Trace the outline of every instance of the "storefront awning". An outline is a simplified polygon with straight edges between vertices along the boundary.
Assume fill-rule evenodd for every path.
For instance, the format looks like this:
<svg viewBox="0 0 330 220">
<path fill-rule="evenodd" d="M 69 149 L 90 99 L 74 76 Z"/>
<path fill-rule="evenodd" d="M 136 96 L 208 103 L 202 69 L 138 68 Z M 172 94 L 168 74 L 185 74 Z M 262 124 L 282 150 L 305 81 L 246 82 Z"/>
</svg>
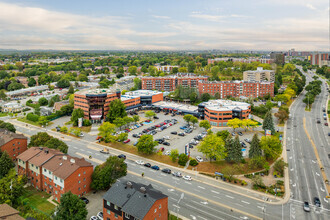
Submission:
<svg viewBox="0 0 330 220">
<path fill-rule="evenodd" d="M 102 115 L 91 115 L 91 117 L 90 115 L 91 119 L 96 120 L 101 119 Z"/>
</svg>

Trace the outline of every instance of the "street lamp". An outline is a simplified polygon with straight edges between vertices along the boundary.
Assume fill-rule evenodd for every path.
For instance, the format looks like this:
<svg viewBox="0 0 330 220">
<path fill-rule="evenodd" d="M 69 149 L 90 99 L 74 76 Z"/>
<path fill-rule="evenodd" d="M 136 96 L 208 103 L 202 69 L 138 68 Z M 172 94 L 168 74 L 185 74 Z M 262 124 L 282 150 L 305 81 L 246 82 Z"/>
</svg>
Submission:
<svg viewBox="0 0 330 220">
<path fill-rule="evenodd" d="M 179 205 L 180 201 L 184 198 L 184 193 L 182 193 L 179 200 L 178 199 L 177 208 L 177 219 L 180 219 L 178 217 L 179 209 Z"/>
</svg>

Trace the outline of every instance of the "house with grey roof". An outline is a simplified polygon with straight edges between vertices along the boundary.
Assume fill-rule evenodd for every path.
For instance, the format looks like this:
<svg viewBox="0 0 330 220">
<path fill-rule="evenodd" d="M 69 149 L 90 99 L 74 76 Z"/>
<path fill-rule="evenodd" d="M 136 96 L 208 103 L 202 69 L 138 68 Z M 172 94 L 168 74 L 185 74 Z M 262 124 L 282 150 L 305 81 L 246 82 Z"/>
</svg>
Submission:
<svg viewBox="0 0 330 220">
<path fill-rule="evenodd" d="M 125 179 L 121 179 L 121 180 L 112 185 L 110 189 L 106 193 L 103 197 L 103 215 L 104 219 L 109 220 L 115 219 L 124 220 L 141 220 L 145 219 L 160 220 L 168 220 L 168 196 L 164 194 L 160 191 L 153 188 L 151 184 L 147 185 L 142 184 L 133 182 Z"/>
</svg>

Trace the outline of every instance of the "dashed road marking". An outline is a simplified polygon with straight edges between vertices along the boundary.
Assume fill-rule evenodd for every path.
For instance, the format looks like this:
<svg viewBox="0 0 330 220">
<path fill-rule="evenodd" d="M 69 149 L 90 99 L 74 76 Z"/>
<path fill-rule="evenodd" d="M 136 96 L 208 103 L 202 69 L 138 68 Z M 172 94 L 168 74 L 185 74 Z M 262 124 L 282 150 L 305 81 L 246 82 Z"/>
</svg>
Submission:
<svg viewBox="0 0 330 220">
<path fill-rule="evenodd" d="M 227 195 L 225 196 L 232 199 L 234 199 L 234 197 Z"/>
<path fill-rule="evenodd" d="M 212 190 L 211 191 L 211 192 L 217 194 L 221 194 L 219 192 Z"/>
</svg>

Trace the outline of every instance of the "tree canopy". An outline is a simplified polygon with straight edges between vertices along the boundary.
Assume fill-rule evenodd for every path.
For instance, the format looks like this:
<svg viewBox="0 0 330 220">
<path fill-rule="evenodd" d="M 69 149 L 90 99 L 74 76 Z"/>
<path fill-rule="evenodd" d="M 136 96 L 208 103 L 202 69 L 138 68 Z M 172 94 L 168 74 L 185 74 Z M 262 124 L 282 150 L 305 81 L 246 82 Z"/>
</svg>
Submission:
<svg viewBox="0 0 330 220">
<path fill-rule="evenodd" d="M 77 108 L 73 110 L 71 117 L 71 121 L 72 121 L 74 126 L 78 126 L 78 120 L 79 118 L 83 118 L 84 116 L 84 112 L 81 108 Z"/>
<path fill-rule="evenodd" d="M 152 135 L 142 135 L 138 141 L 137 145 L 136 146 L 139 152 L 141 152 L 147 154 L 152 154 L 154 152 L 155 148 L 158 144 L 158 142 L 154 141 Z"/>
<path fill-rule="evenodd" d="M 115 101 L 110 102 L 109 109 L 107 116 L 107 120 L 112 123 L 117 118 L 122 118 L 126 116 L 127 116 L 126 110 L 126 106 L 125 105 L 120 99 L 113 100 Z"/>
<path fill-rule="evenodd" d="M 70 190 L 69 192 L 63 194 L 61 197 L 59 206 L 57 207 L 56 214 L 54 218 L 56 220 L 77 220 L 86 219 L 87 217 L 88 212 L 86 206 L 86 205 L 77 195 L 73 194 L 72 194 Z"/>
<path fill-rule="evenodd" d="M 220 160 L 224 159 L 227 155 L 225 147 L 225 143 L 222 138 L 217 136 L 214 134 L 209 134 L 211 135 L 207 135 L 203 141 L 197 146 L 197 149 L 201 152 L 207 157 L 211 160 L 212 159 Z"/>
</svg>

